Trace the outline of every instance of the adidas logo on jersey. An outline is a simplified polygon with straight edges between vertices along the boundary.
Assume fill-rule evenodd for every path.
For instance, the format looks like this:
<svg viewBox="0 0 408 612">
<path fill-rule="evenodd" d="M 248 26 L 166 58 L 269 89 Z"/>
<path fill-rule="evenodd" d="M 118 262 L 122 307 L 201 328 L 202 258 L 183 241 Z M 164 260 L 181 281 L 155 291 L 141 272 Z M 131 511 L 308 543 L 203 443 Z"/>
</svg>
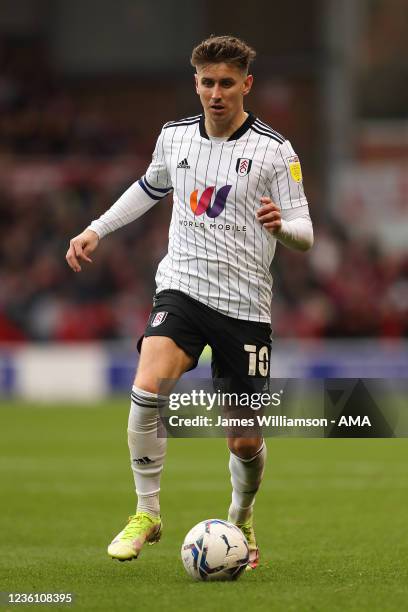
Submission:
<svg viewBox="0 0 408 612">
<path fill-rule="evenodd" d="M 183 160 L 178 163 L 177 168 L 180 169 L 190 169 L 190 165 L 188 163 L 187 158 L 184 158 Z"/>
</svg>

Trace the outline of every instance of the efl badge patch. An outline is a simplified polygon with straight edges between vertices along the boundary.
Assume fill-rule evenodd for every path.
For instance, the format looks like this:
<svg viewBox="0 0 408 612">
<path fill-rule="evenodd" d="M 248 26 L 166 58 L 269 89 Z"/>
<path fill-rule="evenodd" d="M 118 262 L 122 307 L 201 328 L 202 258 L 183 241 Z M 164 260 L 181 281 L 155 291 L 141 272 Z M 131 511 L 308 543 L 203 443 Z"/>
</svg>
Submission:
<svg viewBox="0 0 408 612">
<path fill-rule="evenodd" d="M 302 172 L 301 167 L 298 156 L 292 156 L 294 157 L 287 158 L 287 160 L 289 167 L 291 176 L 294 181 L 298 183 L 302 181 Z"/>
<path fill-rule="evenodd" d="M 247 175 L 250 171 L 252 163 L 252 160 L 247 158 L 238 158 L 237 160 L 236 167 L 236 171 L 238 175 L 242 177 Z"/>
<path fill-rule="evenodd" d="M 155 314 L 150 324 L 152 328 L 153 327 L 156 327 L 163 323 L 167 316 L 168 312 L 164 311 L 163 311 Z"/>
</svg>

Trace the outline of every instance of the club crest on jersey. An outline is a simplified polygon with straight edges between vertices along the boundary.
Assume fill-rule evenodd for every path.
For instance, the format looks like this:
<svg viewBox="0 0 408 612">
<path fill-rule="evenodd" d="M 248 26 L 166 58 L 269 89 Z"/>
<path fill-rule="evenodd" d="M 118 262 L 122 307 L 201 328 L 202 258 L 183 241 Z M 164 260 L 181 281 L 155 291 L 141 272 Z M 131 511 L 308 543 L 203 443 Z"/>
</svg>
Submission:
<svg viewBox="0 0 408 612">
<path fill-rule="evenodd" d="M 296 183 L 300 183 L 302 180 L 302 172 L 300 162 L 298 156 L 294 156 L 286 159 L 289 166 L 290 173 L 292 178 Z"/>
<path fill-rule="evenodd" d="M 156 327 L 163 323 L 167 316 L 168 312 L 164 311 L 156 313 L 151 321 L 150 326 L 152 327 Z"/>
<path fill-rule="evenodd" d="M 237 175 L 242 177 L 247 175 L 250 172 L 252 164 L 252 160 L 247 158 L 239 158 L 237 159 L 236 168 Z"/>
</svg>

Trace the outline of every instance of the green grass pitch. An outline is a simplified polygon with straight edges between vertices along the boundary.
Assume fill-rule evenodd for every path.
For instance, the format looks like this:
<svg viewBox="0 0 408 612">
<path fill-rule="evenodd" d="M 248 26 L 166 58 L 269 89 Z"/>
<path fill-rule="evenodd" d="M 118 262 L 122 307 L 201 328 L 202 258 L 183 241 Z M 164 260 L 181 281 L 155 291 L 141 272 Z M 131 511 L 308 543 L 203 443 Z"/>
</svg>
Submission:
<svg viewBox="0 0 408 612">
<path fill-rule="evenodd" d="M 90 406 L 43 407 L 2 402 L 1 409 L 1 523 L 0 590 L 18 592 L 73 592 L 76 600 L 72 606 L 55 606 L 51 609 L 176 611 L 197 610 L 329 612 L 338 611 L 400 611 L 408 609 L 408 549 L 407 526 L 408 492 L 408 440 L 270 439 L 268 464 L 263 486 L 256 504 L 256 528 L 261 551 L 261 566 L 235 583 L 195 583 L 184 573 L 179 552 L 184 535 L 195 523 L 206 518 L 226 517 L 230 494 L 226 446 L 222 439 L 171 440 L 162 485 L 163 539 L 158 545 L 145 549 L 137 561 L 122 564 L 108 558 L 105 547 L 134 510 L 134 496 L 126 442 L 127 398 Z"/>
</svg>

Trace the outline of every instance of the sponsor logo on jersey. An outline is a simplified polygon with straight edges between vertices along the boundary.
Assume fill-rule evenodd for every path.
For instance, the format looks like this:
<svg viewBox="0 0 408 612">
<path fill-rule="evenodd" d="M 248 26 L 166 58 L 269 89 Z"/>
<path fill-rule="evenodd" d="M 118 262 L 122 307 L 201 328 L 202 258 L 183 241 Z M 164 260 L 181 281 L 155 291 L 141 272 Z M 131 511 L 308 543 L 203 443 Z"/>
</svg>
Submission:
<svg viewBox="0 0 408 612">
<path fill-rule="evenodd" d="M 168 312 L 164 311 L 162 311 L 155 314 L 150 323 L 151 327 L 156 327 L 163 323 L 167 316 Z"/>
<path fill-rule="evenodd" d="M 242 177 L 247 175 L 250 172 L 252 164 L 252 160 L 247 158 L 239 158 L 237 159 L 236 168 L 237 175 Z"/>
<path fill-rule="evenodd" d="M 287 158 L 287 161 L 292 179 L 297 183 L 301 182 L 302 180 L 302 172 L 300 162 L 298 157 L 296 156 L 292 156 L 294 157 Z"/>
<path fill-rule="evenodd" d="M 215 186 L 207 187 L 198 200 L 198 190 L 193 191 L 190 196 L 190 206 L 195 216 L 199 216 L 204 213 L 211 218 L 216 218 L 223 212 L 228 194 L 232 187 L 232 185 L 225 185 L 218 190 L 215 194 L 214 200 L 212 206 L 211 203 L 212 197 L 215 190 Z"/>
<path fill-rule="evenodd" d="M 193 221 L 189 219 L 180 219 L 179 222 L 180 226 L 187 227 L 195 229 L 198 228 L 203 229 L 207 227 L 210 229 L 217 229 L 222 231 L 243 232 L 247 231 L 247 225 L 239 225 L 228 223 L 220 223 L 212 222 L 207 224 L 203 222 Z"/>
<path fill-rule="evenodd" d="M 180 169 L 190 169 L 190 164 L 189 166 L 187 158 L 184 158 L 183 160 L 178 163 L 177 168 Z"/>
</svg>

